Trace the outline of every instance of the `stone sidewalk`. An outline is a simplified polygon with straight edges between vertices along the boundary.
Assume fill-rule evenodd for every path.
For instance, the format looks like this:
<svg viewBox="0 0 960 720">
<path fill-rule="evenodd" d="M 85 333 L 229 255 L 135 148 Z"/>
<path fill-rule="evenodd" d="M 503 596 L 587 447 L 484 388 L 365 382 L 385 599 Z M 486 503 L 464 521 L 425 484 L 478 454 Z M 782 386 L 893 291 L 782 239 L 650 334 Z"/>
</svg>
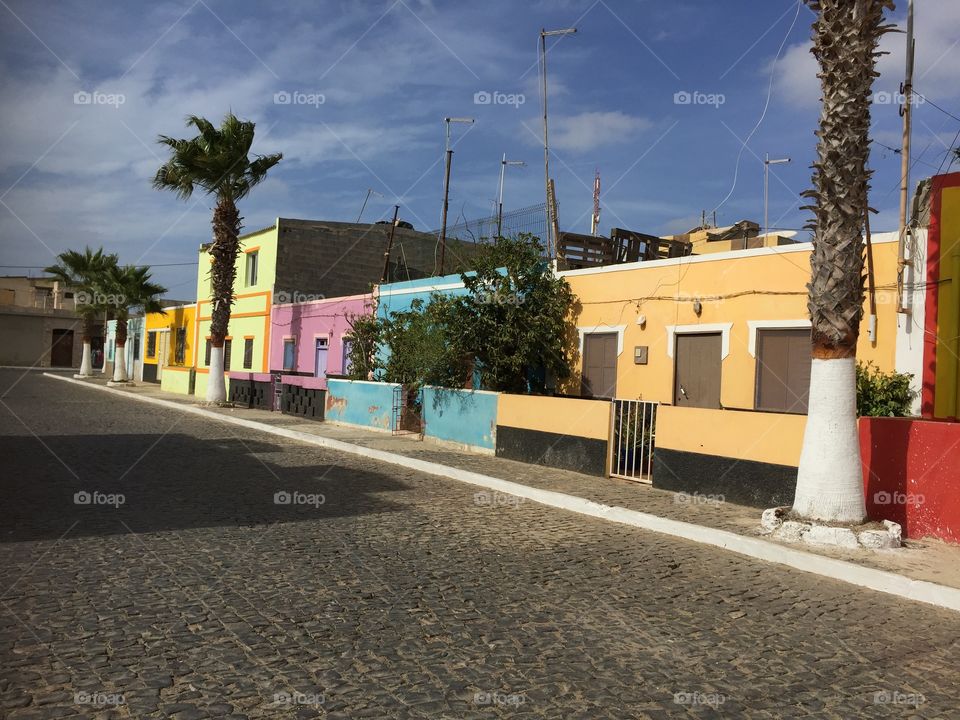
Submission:
<svg viewBox="0 0 960 720">
<path fill-rule="evenodd" d="M 318 422 L 261 410 L 211 406 L 192 397 L 161 391 L 158 386 L 146 382 L 114 388 L 131 393 L 203 408 L 220 414 L 414 458 L 474 472 L 532 487 L 563 493 L 606 505 L 617 506 L 679 521 L 755 537 L 759 536 L 760 509 L 729 503 L 718 497 L 685 494 L 656 489 L 648 485 L 614 478 L 604 478 L 499 458 L 486 454 L 466 451 L 432 439 L 392 434 L 329 422 Z M 789 547 L 920 580 L 960 589 L 960 547 L 932 538 L 906 541 L 900 550 L 852 550 L 806 544 L 794 544 Z M 96 378 L 86 381 L 105 386 L 105 379 Z M 784 544 L 765 536 L 770 543 Z"/>
</svg>

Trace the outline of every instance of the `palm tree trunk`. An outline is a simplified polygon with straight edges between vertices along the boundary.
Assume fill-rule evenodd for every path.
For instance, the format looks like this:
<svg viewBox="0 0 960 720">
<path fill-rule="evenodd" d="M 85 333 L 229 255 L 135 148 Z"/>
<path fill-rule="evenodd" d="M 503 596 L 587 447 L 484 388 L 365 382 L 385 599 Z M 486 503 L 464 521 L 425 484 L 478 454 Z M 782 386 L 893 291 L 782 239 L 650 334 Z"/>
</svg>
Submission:
<svg viewBox="0 0 960 720">
<path fill-rule="evenodd" d="M 114 382 L 126 382 L 128 379 L 126 365 L 126 359 L 125 346 L 128 332 L 127 319 L 118 317 L 116 327 L 115 357 L 113 379 Z"/>
<path fill-rule="evenodd" d="M 813 52 L 820 65 L 822 105 L 812 189 L 804 194 L 814 199 L 815 220 L 808 305 L 812 326 L 812 360 L 808 414 L 798 472 L 794 511 L 805 518 L 857 523 L 866 517 L 856 409 L 856 350 L 864 296 L 862 223 L 871 172 L 866 168 L 869 156 L 870 94 L 875 71 L 877 41 L 887 28 L 882 25 L 884 8 L 893 8 L 891 0 L 806 0 L 816 14 Z"/>
<path fill-rule="evenodd" d="M 213 258 L 211 277 L 213 309 L 211 315 L 211 350 L 206 398 L 207 402 L 222 402 L 226 400 L 226 385 L 224 373 L 224 341 L 227 335 L 232 304 L 234 300 L 234 285 L 236 274 L 236 261 L 239 250 L 239 236 L 242 220 L 233 199 L 221 196 L 214 211 L 213 224 L 214 241 L 209 251 Z"/>
<path fill-rule="evenodd" d="M 92 376 L 92 319 L 87 313 L 82 318 L 82 358 L 79 372 L 79 376 L 86 377 Z"/>
</svg>

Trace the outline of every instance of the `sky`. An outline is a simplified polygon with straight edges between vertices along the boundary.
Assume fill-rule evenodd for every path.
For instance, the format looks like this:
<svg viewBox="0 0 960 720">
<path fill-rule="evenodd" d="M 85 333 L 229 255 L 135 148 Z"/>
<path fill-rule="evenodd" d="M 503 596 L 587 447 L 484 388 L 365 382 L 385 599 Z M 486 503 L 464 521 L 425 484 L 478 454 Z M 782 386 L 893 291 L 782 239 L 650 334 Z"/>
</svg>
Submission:
<svg viewBox="0 0 960 720">
<path fill-rule="evenodd" d="M 809 51 L 812 12 L 795 0 L 569 0 L 457 2 L 453 0 L 196 0 L 104 2 L 0 0 L 0 274 L 36 274 L 65 249 L 102 246 L 130 264 L 150 264 L 171 298 L 194 299 L 198 246 L 210 239 L 211 197 L 199 194 L 185 202 L 151 187 L 151 178 L 166 156 L 156 136 L 186 137 L 185 116 L 195 113 L 217 122 L 229 111 L 257 123 L 254 153 L 283 152 L 284 159 L 239 207 L 249 231 L 272 225 L 277 216 L 354 222 L 368 193 L 364 221 L 388 218 L 398 203 L 401 217 L 422 231 L 440 227 L 445 117 L 472 117 L 475 123 L 452 125 L 451 217 L 472 219 L 492 215 L 502 155 L 528 164 L 507 169 L 504 202 L 506 211 L 543 202 L 543 142 L 537 51 L 540 30 L 576 27 L 577 34 L 548 38 L 550 169 L 557 186 L 561 230 L 589 233 L 594 172 L 601 172 L 601 234 L 618 227 L 654 234 L 684 232 L 699 224 L 703 210 L 721 226 L 745 219 L 763 222 L 763 156 L 792 159 L 770 168 L 769 226 L 800 230 L 810 217 L 799 194 L 809 187 L 819 107 L 818 67 Z M 948 168 L 960 128 L 960 1 L 916 0 L 916 89 L 923 98 L 915 108 L 911 183 Z M 896 94 L 903 76 L 905 36 L 892 32 L 883 38 L 872 112 L 873 230 L 896 229 L 898 209 L 900 122 Z M 889 21 L 903 26 L 907 2 L 900 0 Z"/>
</svg>

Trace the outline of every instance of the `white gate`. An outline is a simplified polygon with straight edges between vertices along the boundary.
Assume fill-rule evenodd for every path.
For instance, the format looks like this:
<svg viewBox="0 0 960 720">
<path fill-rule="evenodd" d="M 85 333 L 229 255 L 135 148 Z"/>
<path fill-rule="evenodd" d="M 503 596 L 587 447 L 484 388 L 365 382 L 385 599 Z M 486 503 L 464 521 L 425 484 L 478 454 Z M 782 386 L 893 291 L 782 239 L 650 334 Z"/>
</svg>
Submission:
<svg viewBox="0 0 960 720">
<path fill-rule="evenodd" d="M 611 416 L 610 449 L 609 467 L 611 476 L 648 483 L 652 483 L 653 456 L 655 445 L 656 416 L 659 403 L 639 400 L 614 399 Z"/>
</svg>

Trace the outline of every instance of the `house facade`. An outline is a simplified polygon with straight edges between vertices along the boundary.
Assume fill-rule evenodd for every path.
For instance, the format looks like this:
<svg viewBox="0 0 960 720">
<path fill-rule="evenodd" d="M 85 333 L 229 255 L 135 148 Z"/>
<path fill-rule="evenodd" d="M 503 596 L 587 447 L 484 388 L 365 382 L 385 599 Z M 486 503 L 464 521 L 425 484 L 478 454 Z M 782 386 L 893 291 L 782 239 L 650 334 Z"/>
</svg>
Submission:
<svg viewBox="0 0 960 720">
<path fill-rule="evenodd" d="M 164 312 L 147 314 L 145 320 L 145 341 L 143 365 L 143 381 L 160 384 L 163 390 L 185 394 L 190 394 L 190 389 L 194 378 L 196 308 L 196 304 L 181 304 L 165 308 Z"/>
<path fill-rule="evenodd" d="M 127 324 L 127 337 L 125 346 L 125 368 L 128 379 L 132 381 L 143 381 L 143 361 L 145 320 L 143 316 L 136 316 L 128 319 Z M 112 377 L 116 359 L 116 340 L 117 320 L 108 320 L 107 327 L 105 353 L 105 374 L 108 378 Z"/>
</svg>

